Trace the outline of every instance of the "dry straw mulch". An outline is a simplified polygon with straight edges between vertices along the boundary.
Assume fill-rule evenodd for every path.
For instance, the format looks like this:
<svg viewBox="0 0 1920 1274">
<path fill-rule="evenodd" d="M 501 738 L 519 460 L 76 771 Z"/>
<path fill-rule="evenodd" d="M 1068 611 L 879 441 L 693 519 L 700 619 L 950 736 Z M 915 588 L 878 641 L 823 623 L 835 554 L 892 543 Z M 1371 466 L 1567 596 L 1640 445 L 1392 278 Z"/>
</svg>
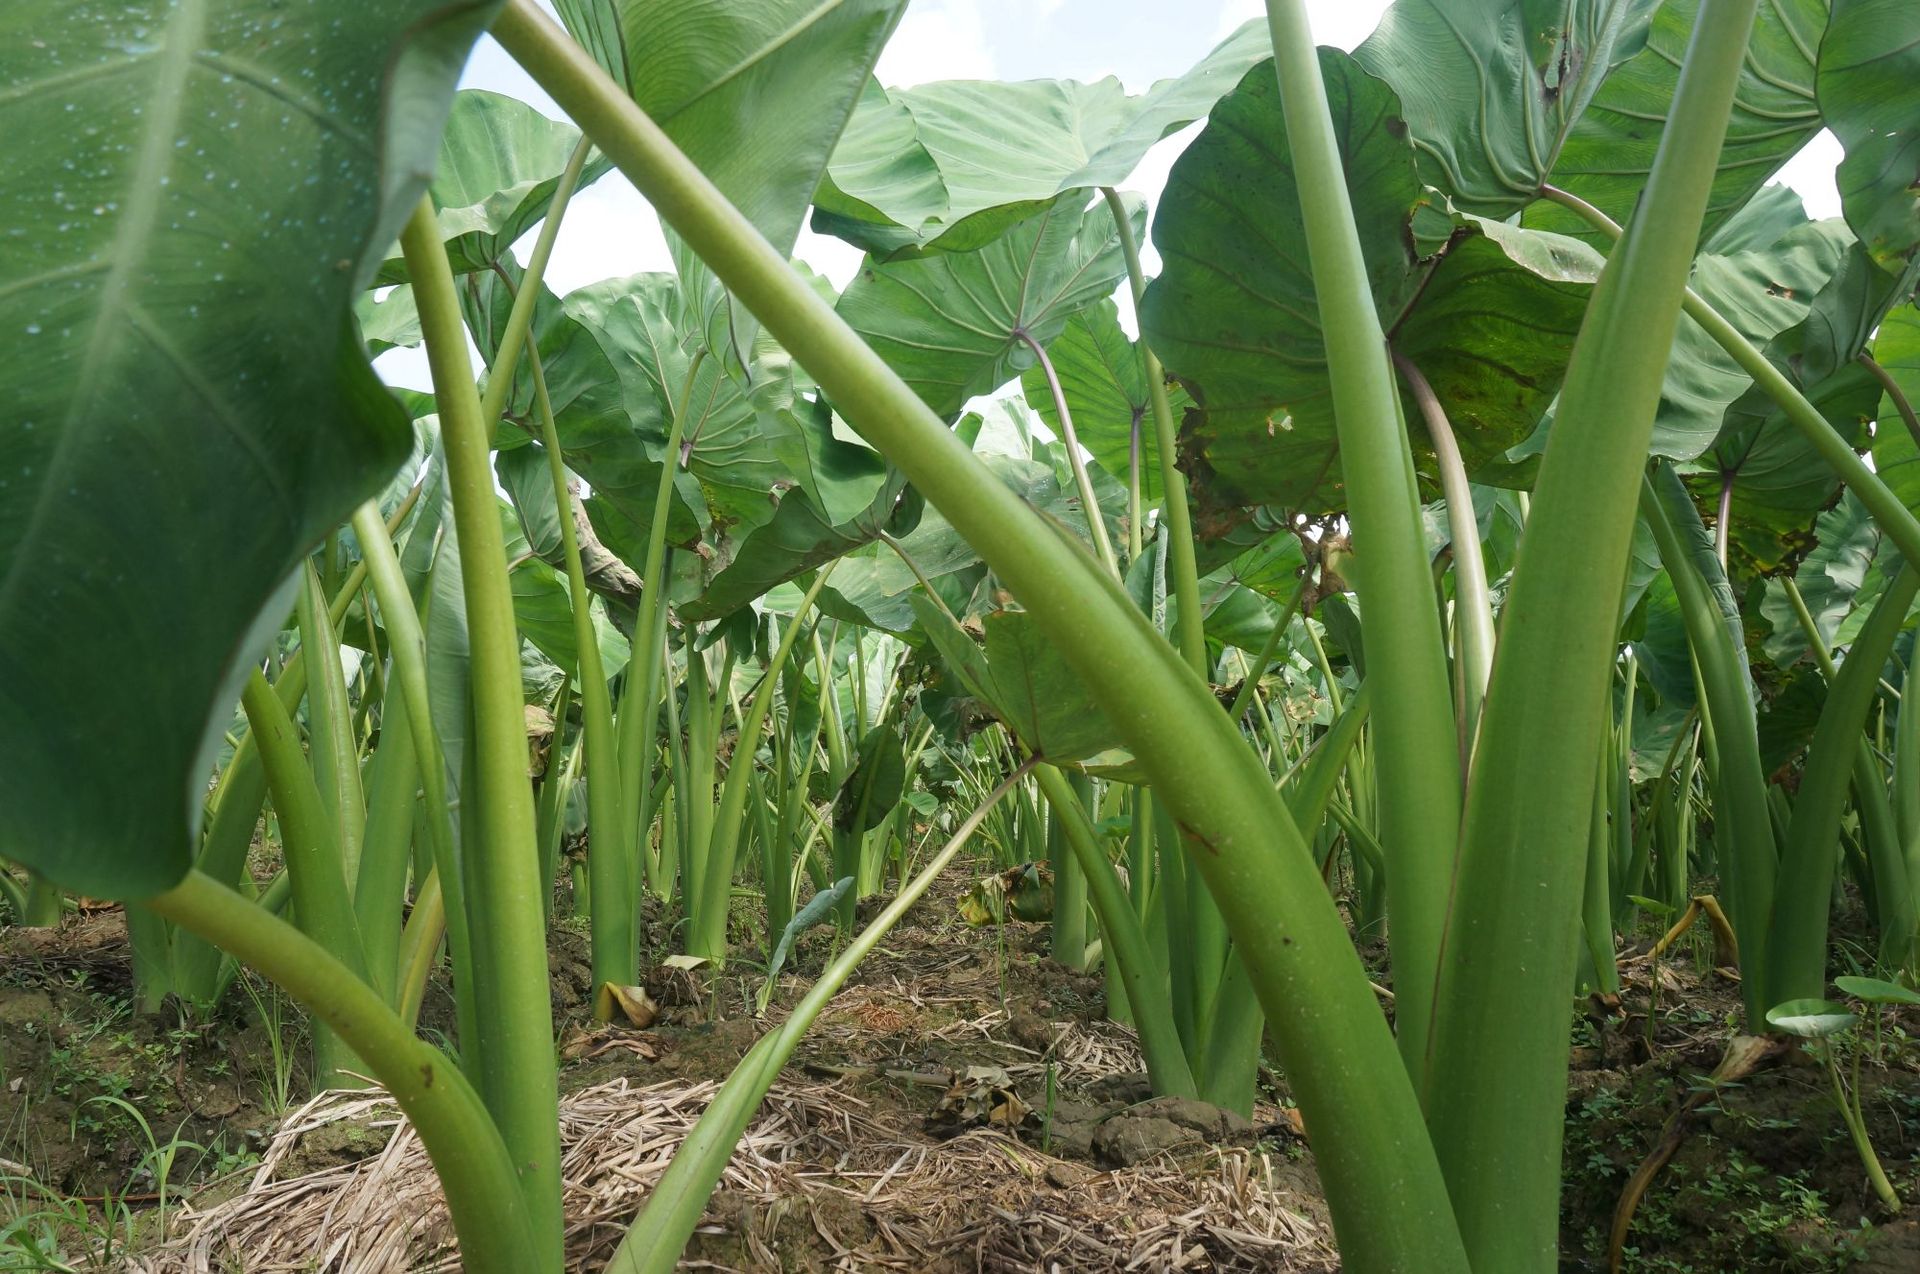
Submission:
<svg viewBox="0 0 1920 1274">
<path fill-rule="evenodd" d="M 884 1123 L 858 1098 L 837 1085 L 776 1085 L 732 1159 L 703 1231 L 726 1239 L 694 1245 L 702 1260 L 688 1268 L 957 1271 L 1315 1271 L 1336 1268 L 1326 1237 L 1301 1211 L 1300 1201 L 1275 1184 L 1272 1166 L 1259 1152 L 1224 1150 L 1197 1173 L 1168 1164 L 1107 1173 L 1053 1158 L 994 1131 L 975 1131 L 945 1143 Z M 135 1274 L 242 1274 L 443 1271 L 460 1269 L 437 1180 L 413 1130 L 384 1094 L 334 1092 L 316 1097 L 285 1120 L 246 1191 L 204 1211 L 187 1204 L 173 1218 L 170 1242 L 133 1262 Z M 718 1087 L 712 1082 L 668 1082 L 639 1087 L 622 1078 L 568 1095 L 561 1101 L 568 1268 L 598 1270 Z M 304 1175 L 283 1176 L 302 1136 L 341 1120 L 393 1131 L 384 1149 L 370 1158 Z"/>
</svg>

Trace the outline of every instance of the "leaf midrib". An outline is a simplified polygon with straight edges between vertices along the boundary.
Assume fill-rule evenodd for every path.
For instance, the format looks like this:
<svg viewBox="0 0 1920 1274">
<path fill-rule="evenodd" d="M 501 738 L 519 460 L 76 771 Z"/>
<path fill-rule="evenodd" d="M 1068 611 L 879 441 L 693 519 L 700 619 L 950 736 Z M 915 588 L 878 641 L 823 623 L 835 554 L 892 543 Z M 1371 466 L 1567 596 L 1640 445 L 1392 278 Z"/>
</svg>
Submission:
<svg viewBox="0 0 1920 1274">
<path fill-rule="evenodd" d="M 55 480 L 68 463 L 77 433 L 75 423 L 93 406 L 105 377 L 97 369 L 112 355 L 117 333 L 109 317 L 120 312 L 129 293 L 135 262 L 143 259 L 157 219 L 163 188 L 161 178 L 170 164 L 171 143 L 185 110 L 185 89 L 195 50 L 205 33 L 210 0 L 179 0 L 154 59 L 154 100 L 126 196 L 126 207 L 108 251 L 108 269 L 100 287 L 86 347 L 75 381 L 79 388 L 71 400 L 31 512 L 19 537 L 22 550 L 36 541 L 53 505 L 52 494 L 60 484 Z M 14 565 L 0 585 L 0 614 L 8 611 L 32 554 L 23 551 L 14 557 Z"/>
</svg>

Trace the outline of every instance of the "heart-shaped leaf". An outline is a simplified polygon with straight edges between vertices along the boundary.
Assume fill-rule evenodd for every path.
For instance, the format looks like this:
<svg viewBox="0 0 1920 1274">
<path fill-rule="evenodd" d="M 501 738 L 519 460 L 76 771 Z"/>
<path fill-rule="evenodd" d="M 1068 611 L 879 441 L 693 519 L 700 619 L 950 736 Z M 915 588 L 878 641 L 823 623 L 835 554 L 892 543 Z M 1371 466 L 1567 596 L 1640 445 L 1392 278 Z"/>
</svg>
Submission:
<svg viewBox="0 0 1920 1274">
<path fill-rule="evenodd" d="M 1339 507 L 1337 444 L 1329 380 L 1295 179 L 1273 67 L 1264 62 L 1216 106 L 1207 128 L 1175 163 L 1152 231 L 1166 268 L 1146 291 L 1142 328 L 1169 371 L 1187 382 L 1198 406 L 1183 428 L 1203 506 L 1222 504 Z M 1416 248 L 1412 224 L 1425 199 L 1392 90 L 1338 50 L 1322 49 L 1320 57 L 1374 299 L 1392 345 L 1423 370 L 1450 416 L 1470 470 L 1491 461 L 1532 432 L 1557 387 L 1600 259 L 1579 242 L 1467 217 L 1424 259 Z M 1428 224 L 1448 225 L 1426 208 Z"/>
<path fill-rule="evenodd" d="M 1828 0 L 1773 0 L 1758 9 L 1701 231 L 1702 242 L 1739 210 L 1781 166 L 1821 129 L 1823 123 L 1815 99 L 1815 58 L 1828 18 Z M 1573 192 L 1624 225 L 1643 190 L 1672 105 L 1684 57 L 1700 7 L 1700 0 L 1664 0 L 1653 14 L 1643 48 L 1608 75 L 1565 140 L 1551 174 L 1551 183 Z M 1585 238 L 1595 236 L 1591 228 L 1563 208 L 1542 202 L 1529 207 L 1525 223 Z"/>
<path fill-rule="evenodd" d="M 939 415 L 952 417 L 973 397 L 990 393 L 1037 362 L 1022 335 L 1044 346 L 1059 336 L 1071 315 L 1111 295 L 1126 269 L 1111 211 L 1103 200 L 1089 203 L 1087 190 L 1064 194 L 983 248 L 887 262 L 869 258 L 838 302 L 838 312 Z M 1131 201 L 1131 215 L 1142 225 L 1143 213 L 1138 201 Z"/>
<path fill-rule="evenodd" d="M 552 119 L 517 98 L 478 89 L 456 93 L 429 191 L 451 266 L 456 274 L 488 269 L 506 260 L 509 248 L 543 219 L 581 134 L 573 125 Z M 589 160 L 578 185 L 582 189 L 610 171 L 610 163 L 597 155 Z M 406 277 L 404 264 L 396 255 L 383 266 L 382 280 L 396 283 Z"/>
<path fill-rule="evenodd" d="M 1820 46 L 1816 82 L 1821 116 L 1847 151 L 1835 174 L 1846 219 L 1876 262 L 1892 273 L 1902 272 L 1920 247 L 1920 96 L 1920 7 L 1902 0 L 1833 0 L 1831 20 Z"/>
<path fill-rule="evenodd" d="M 1650 0 L 1584 0 L 1548 6 L 1515 0 L 1398 0 L 1353 55 L 1363 68 L 1394 86 L 1417 151 L 1423 180 L 1447 192 L 1457 208 L 1500 220 L 1531 204 L 1554 166 L 1560 147 L 1618 57 L 1633 50 L 1644 36 Z"/>
<path fill-rule="evenodd" d="M 1829 649 L 1835 644 L 1842 621 L 1862 598 L 1868 598 L 1867 579 L 1885 541 L 1882 533 L 1858 499 L 1848 492 L 1833 508 L 1820 514 L 1815 525 L 1815 545 L 1807 552 L 1792 576 L 1817 630 Z M 1779 667 L 1789 667 L 1808 653 L 1807 638 L 1781 581 L 1769 579 L 1759 612 L 1772 628 L 1763 645 L 1764 653 Z"/>
<path fill-rule="evenodd" d="M 567 27 L 781 254 L 791 253 L 815 188 L 888 37 L 905 9 L 905 0 L 558 0 L 556 7 Z M 716 357 L 738 372 L 748 361 L 758 323 L 729 297 L 698 258 L 670 233 L 669 240 L 695 321 Z"/>
<path fill-rule="evenodd" d="M 0 78 L 0 118 L 11 141 L 0 153 L 0 326 L 13 346 L 3 378 L 9 452 L 0 490 L 0 668 L 0 844 L 65 887 L 104 897 L 144 897 L 172 885 L 188 868 L 214 746 L 256 647 L 249 625 L 279 626 L 284 610 L 260 613 L 300 557 L 395 469 L 410 447 L 406 418 L 369 370 L 351 319 L 352 306 L 425 184 L 461 63 L 497 5 L 410 0 L 291 7 L 268 0 L 209 0 L 193 4 L 9 5 L 0 13 L 0 39 L 11 52 Z M 75 781 L 110 799 L 74 799 Z"/>
<path fill-rule="evenodd" d="M 1121 329 L 1116 304 L 1110 299 L 1073 314 L 1061 334 L 1046 346 L 1079 441 L 1102 469 L 1124 485 L 1137 454 L 1143 500 L 1157 503 L 1161 488 L 1158 444 L 1140 346 Z M 1054 398 L 1041 367 L 1037 363 L 1023 374 L 1021 382 L 1028 403 L 1059 437 L 1060 430 Z M 1168 389 L 1176 422 L 1190 403 L 1184 389 L 1176 385 Z"/>
<path fill-rule="evenodd" d="M 1264 22 L 1249 22 L 1238 29 L 1184 75 L 1157 82 L 1140 96 L 1129 96 L 1113 77 L 1091 84 L 1047 79 L 1018 82 L 945 81 L 898 91 L 869 86 L 836 149 L 815 201 L 814 229 L 839 236 L 877 255 L 928 249 L 963 251 L 978 249 L 1068 190 L 1122 184 L 1155 142 L 1204 115 L 1253 63 L 1271 53 Z"/>
</svg>

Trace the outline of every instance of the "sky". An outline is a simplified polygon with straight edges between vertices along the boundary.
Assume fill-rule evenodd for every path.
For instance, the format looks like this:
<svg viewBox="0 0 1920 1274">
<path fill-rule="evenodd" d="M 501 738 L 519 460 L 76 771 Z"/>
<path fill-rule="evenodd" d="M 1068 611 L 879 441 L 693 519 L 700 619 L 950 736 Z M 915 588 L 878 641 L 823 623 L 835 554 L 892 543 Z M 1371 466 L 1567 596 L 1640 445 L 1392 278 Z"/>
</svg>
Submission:
<svg viewBox="0 0 1920 1274">
<path fill-rule="evenodd" d="M 877 77 L 887 86 L 904 87 L 935 80 L 1063 78 L 1090 81 L 1115 75 L 1131 93 L 1186 70 L 1243 22 L 1264 16 L 1264 0 L 1036 0 L 913 0 L 877 65 Z M 604 278 L 673 268 L 657 219 L 629 182 L 615 171 L 573 198 L 546 274 L 547 285 L 560 295 Z M 1833 175 L 1841 148 L 1824 132 L 1783 170 L 1779 178 L 1800 193 L 1813 218 L 1839 215 Z M 556 119 L 564 114 L 489 37 L 475 50 L 461 85 L 520 97 Z M 1307 0 L 1316 42 L 1351 50 L 1371 33 L 1389 0 Z M 861 258 L 856 248 L 804 228 L 794 254 L 842 288 L 854 276 Z M 1205 124 L 1197 123 L 1154 146 L 1124 187 L 1144 194 L 1154 205 L 1174 159 Z M 424 355 L 418 350 L 394 350 L 374 363 L 390 384 L 429 389 Z M 1150 242 L 1142 244 L 1143 265 L 1151 275 L 1159 267 Z M 1122 321 L 1132 329 L 1130 298 L 1121 295 Z M 534 230 L 516 248 L 523 261 L 531 248 Z"/>
</svg>

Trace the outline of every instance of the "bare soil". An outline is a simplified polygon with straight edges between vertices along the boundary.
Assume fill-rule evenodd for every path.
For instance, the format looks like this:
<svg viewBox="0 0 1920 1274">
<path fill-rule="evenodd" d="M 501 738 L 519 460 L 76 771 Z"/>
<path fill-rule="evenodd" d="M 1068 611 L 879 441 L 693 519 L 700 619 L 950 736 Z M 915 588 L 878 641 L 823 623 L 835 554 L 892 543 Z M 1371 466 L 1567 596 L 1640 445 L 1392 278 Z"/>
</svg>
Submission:
<svg viewBox="0 0 1920 1274">
<path fill-rule="evenodd" d="M 1197 1103 L 1151 1102 L 1131 1032 L 1106 1021 L 1102 980 L 1052 963 L 1044 925 L 969 929 L 954 909 L 976 869 L 955 868 L 864 965 L 810 1033 L 783 1079 L 795 1135 L 772 1175 L 723 1186 L 687 1254 L 687 1268 L 755 1270 L 1012 1270 L 1138 1268 L 1337 1269 L 1311 1156 L 1282 1079 L 1266 1072 L 1252 1121 Z M 276 1066 L 272 1024 L 237 990 L 211 1019 L 131 1016 L 124 926 L 115 910 L 85 909 L 54 930 L 10 930 L 0 935 L 0 1168 L 11 1183 L 0 1204 L 21 1215 L 53 1195 L 131 1224 L 136 1244 L 161 1188 L 202 1214 L 242 1191 L 285 1112 L 278 1097 L 305 1098 L 304 1041 L 298 1012 L 284 1004 L 277 1035 L 288 1061 Z M 1869 1132 L 1907 1207 L 1888 1217 L 1874 1200 L 1818 1065 L 1792 1054 L 1698 1103 L 1671 1162 L 1654 1178 L 1629 1228 L 1623 1268 L 1634 1271 L 1915 1271 L 1920 1261 L 1920 1017 L 1888 1015 L 1860 1071 Z M 1655 968 L 1630 958 L 1620 1005 L 1591 1005 L 1577 1020 L 1569 1080 L 1562 1269 L 1604 1271 L 1607 1235 L 1622 1187 L 1726 1051 L 1738 1017 L 1738 987 L 1691 946 Z M 647 987 L 662 1016 L 645 1030 L 593 1024 L 585 933 L 566 920 L 554 926 L 549 958 L 564 1092 L 602 1101 L 611 1084 L 641 1089 L 719 1081 L 811 982 L 835 948 L 830 927 L 804 935 L 763 1019 L 752 1014 L 762 974 L 741 960 L 720 976 L 656 969 Z M 349 1120 L 321 1123 L 292 1141 L 277 1178 L 368 1163 L 388 1146 L 390 1126 Z M 1254 1205 L 1290 1218 L 1284 1244 L 1240 1244 L 1224 1220 Z M 597 1268 L 619 1236 L 616 1223 L 583 1238 L 577 1268 Z M 450 1032 L 451 998 L 442 985 L 430 992 L 422 1026 Z M 649 913 L 648 950 L 671 950 L 671 916 Z M 0 1270 L 43 1267 L 0 1241 Z M 1160 1220 L 1183 1210 L 1212 1218 L 1179 1232 Z M 756 951 L 761 937 L 743 912 L 738 949 Z"/>
</svg>

